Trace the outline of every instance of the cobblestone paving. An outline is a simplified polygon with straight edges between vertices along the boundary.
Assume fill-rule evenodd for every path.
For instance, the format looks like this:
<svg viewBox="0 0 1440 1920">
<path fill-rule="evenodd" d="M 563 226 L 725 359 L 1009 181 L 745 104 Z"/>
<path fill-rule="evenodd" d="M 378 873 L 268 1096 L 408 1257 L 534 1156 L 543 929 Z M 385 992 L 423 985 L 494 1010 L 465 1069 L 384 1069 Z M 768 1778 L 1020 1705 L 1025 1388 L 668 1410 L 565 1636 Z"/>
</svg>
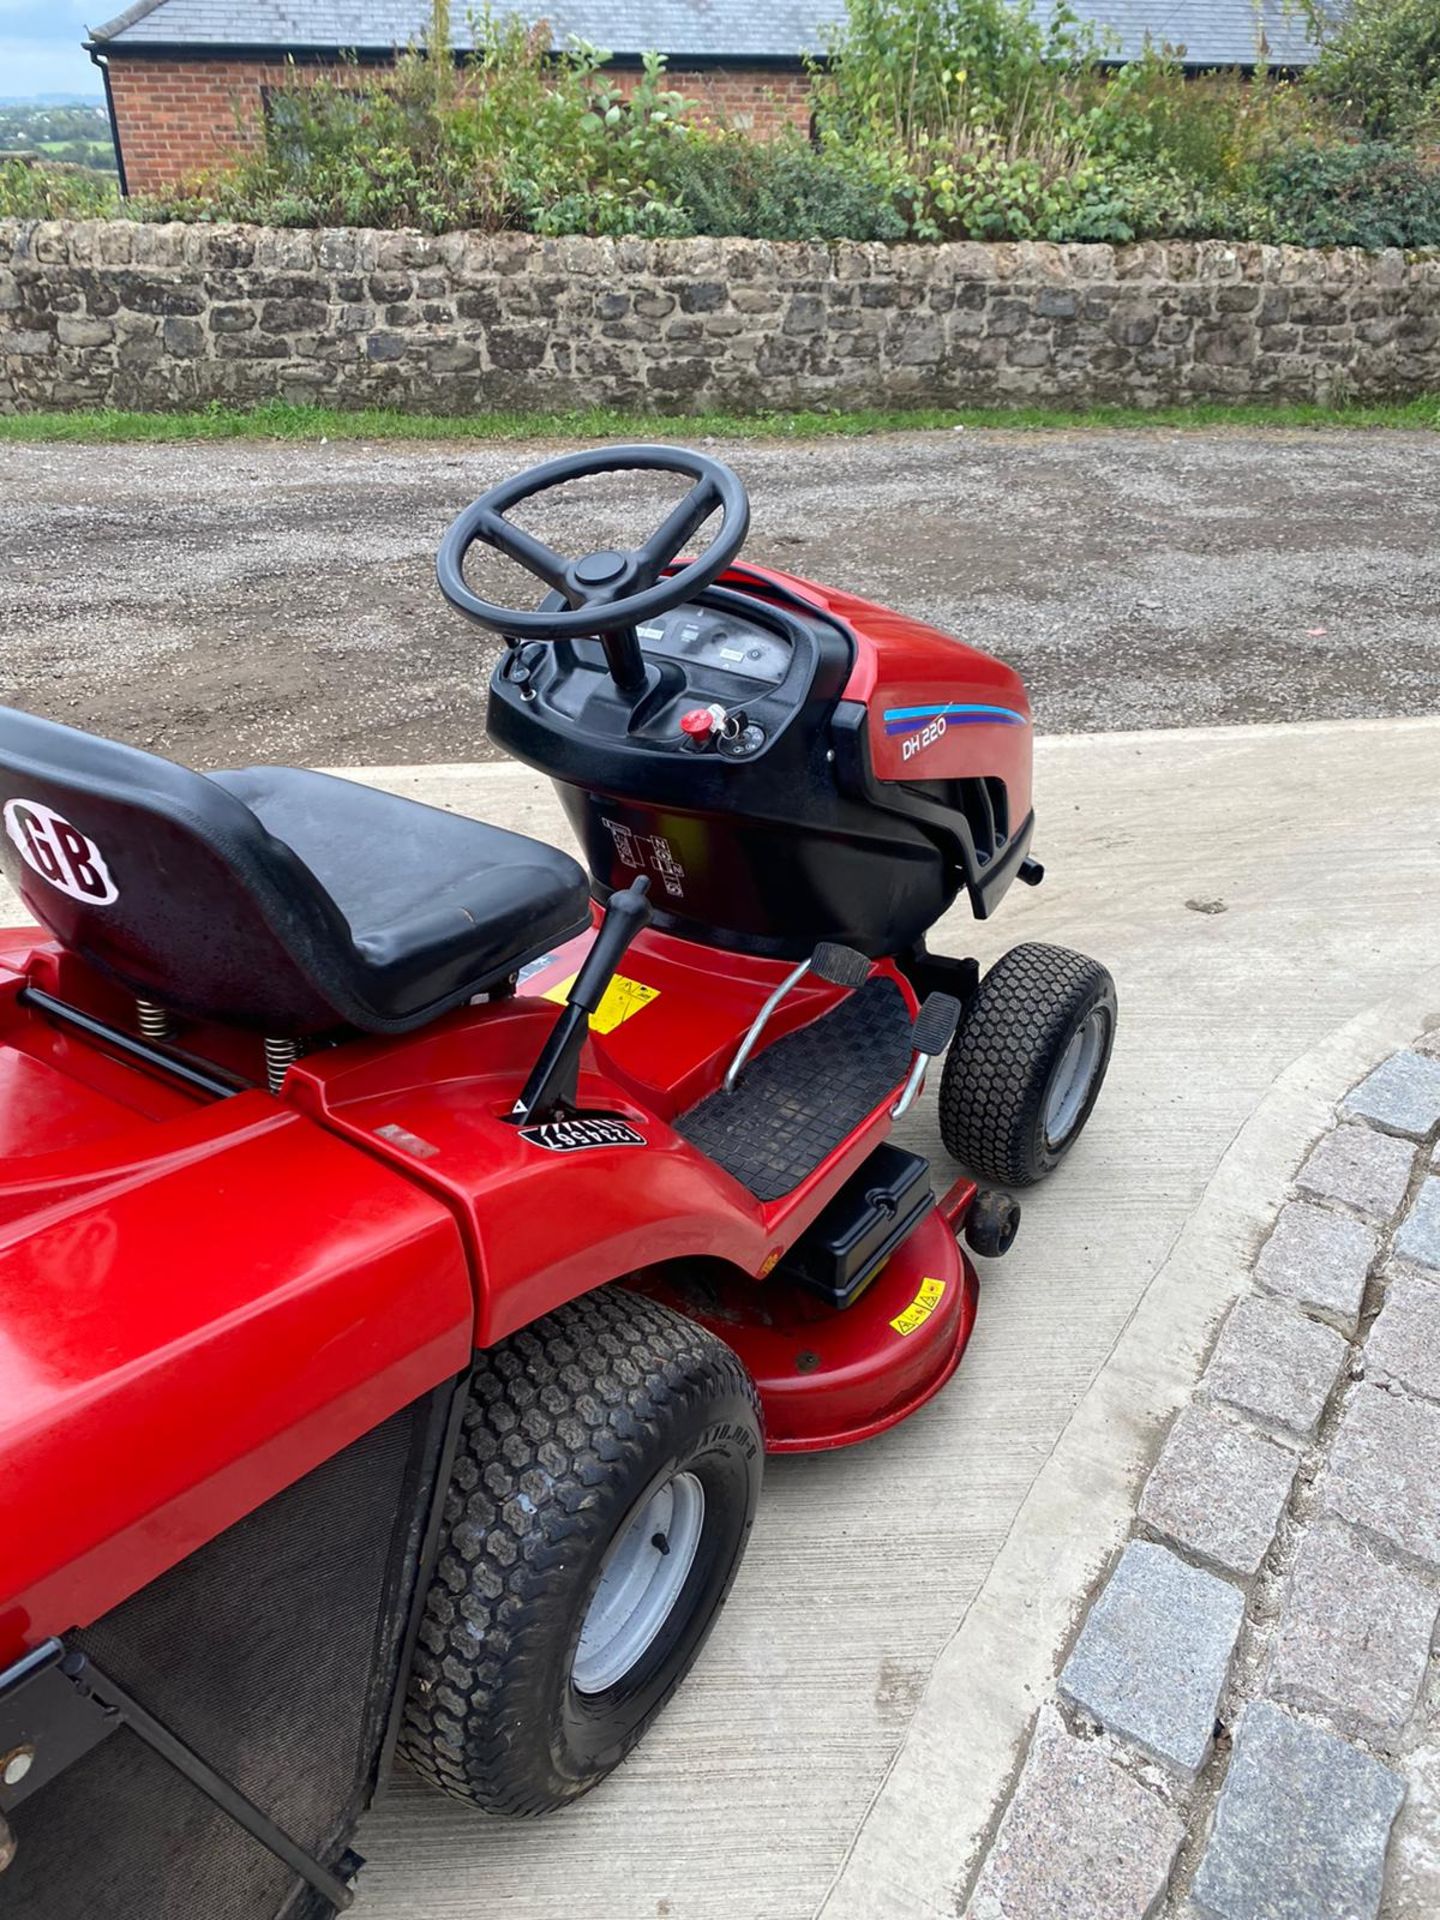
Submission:
<svg viewBox="0 0 1440 1920">
<path fill-rule="evenodd" d="M 1310 1150 L 1253 1268 L 1253 1285 L 1226 1317 L 1192 1403 L 1177 1416 L 1139 1498 L 1132 1538 L 1093 1598 L 1037 1727 L 964 1911 L 980 1920 L 1435 1920 L 1440 1900 L 1440 1398 L 1440 1030 L 1382 1062 L 1340 1102 L 1335 1124 Z"/>
</svg>

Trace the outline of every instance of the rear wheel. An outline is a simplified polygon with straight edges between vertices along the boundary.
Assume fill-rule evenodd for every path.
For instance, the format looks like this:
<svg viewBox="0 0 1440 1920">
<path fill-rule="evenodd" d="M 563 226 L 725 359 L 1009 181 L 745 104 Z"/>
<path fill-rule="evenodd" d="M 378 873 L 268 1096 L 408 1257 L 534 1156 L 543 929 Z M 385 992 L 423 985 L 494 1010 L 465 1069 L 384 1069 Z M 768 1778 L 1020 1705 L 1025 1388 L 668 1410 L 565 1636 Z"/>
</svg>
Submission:
<svg viewBox="0 0 1440 1920">
<path fill-rule="evenodd" d="M 758 1494 L 763 1456 L 757 1396 L 732 1350 L 682 1315 L 622 1288 L 609 1288 L 570 1303 L 479 1357 L 448 1495 L 441 1552 L 427 1601 L 407 1698 L 400 1751 L 433 1784 L 490 1812 L 529 1815 L 561 1806 L 597 1785 L 629 1751 L 689 1670 L 717 1616 L 744 1553 Z"/>
<path fill-rule="evenodd" d="M 1109 972 L 1097 961 L 1063 948 L 1035 943 L 1015 947 L 993 965 L 967 1006 L 943 1068 L 939 1107 L 940 1129 L 946 1150 L 970 1171 L 1009 1189 L 1034 1185 L 1054 1170 L 1082 1132 L 1103 1084 L 1113 1044 L 1117 1012 L 1115 987 Z"/>
</svg>

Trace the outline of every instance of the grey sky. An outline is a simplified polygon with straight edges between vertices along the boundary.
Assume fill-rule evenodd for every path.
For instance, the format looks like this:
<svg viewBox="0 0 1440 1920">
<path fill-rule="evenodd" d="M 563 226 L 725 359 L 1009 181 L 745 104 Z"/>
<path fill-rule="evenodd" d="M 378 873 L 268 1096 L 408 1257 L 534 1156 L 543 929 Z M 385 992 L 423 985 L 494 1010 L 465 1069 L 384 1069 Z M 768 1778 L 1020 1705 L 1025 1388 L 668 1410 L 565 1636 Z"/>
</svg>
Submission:
<svg viewBox="0 0 1440 1920">
<path fill-rule="evenodd" d="M 101 24 L 120 8 L 105 3 L 86 5 L 80 0 L 0 0 L 0 96 L 26 96 L 42 93 L 86 93 L 101 97 L 101 78 L 82 49 L 88 18 Z"/>
</svg>

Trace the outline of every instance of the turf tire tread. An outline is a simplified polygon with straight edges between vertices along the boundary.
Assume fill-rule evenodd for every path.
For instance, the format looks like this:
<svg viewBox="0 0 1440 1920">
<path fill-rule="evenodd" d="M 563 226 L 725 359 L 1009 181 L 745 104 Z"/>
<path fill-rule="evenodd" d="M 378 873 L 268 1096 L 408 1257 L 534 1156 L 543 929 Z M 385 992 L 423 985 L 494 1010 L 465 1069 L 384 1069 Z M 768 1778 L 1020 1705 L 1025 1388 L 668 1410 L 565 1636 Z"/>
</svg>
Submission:
<svg viewBox="0 0 1440 1920">
<path fill-rule="evenodd" d="M 1049 1168 L 1036 1165 L 1035 1141 L 1048 1079 L 1047 1066 L 1080 1010 L 1114 990 L 1108 971 L 1097 961 L 1069 949 L 1042 943 L 1027 943 L 1008 951 L 992 966 L 967 1006 L 943 1068 L 939 1100 L 939 1125 L 946 1151 L 972 1174 L 1006 1188 L 1033 1186 Z"/>
<path fill-rule="evenodd" d="M 594 1539 L 598 1488 L 612 1480 L 617 1464 L 652 1457 L 670 1415 L 725 1392 L 747 1401 L 760 1422 L 754 1384 L 732 1351 L 707 1331 L 661 1304 L 616 1286 L 573 1300 L 478 1357 L 445 1504 L 442 1547 L 423 1613 L 399 1742 L 401 1755 L 430 1784 L 489 1811 L 517 1815 L 541 1813 L 587 1789 L 554 1773 L 526 1780 L 518 1731 L 526 1699 L 543 1691 L 539 1667 L 553 1659 L 554 1631 L 566 1600 L 561 1578 L 577 1547 Z M 645 1730 L 642 1722 L 626 1740 L 627 1751 Z"/>
</svg>

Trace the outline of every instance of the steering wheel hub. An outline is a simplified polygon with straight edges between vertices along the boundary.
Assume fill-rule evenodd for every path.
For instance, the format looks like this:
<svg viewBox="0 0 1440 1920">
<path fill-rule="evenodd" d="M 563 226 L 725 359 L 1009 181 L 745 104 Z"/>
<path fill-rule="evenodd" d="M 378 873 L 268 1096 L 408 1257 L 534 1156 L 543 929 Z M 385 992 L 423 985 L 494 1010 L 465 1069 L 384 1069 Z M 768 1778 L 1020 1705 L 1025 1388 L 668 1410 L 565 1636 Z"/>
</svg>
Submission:
<svg viewBox="0 0 1440 1920">
<path fill-rule="evenodd" d="M 617 551 L 604 550 L 589 555 L 575 563 L 571 571 L 575 580 L 583 586 L 596 587 L 612 585 L 626 575 L 631 565 L 630 557 Z"/>
</svg>

